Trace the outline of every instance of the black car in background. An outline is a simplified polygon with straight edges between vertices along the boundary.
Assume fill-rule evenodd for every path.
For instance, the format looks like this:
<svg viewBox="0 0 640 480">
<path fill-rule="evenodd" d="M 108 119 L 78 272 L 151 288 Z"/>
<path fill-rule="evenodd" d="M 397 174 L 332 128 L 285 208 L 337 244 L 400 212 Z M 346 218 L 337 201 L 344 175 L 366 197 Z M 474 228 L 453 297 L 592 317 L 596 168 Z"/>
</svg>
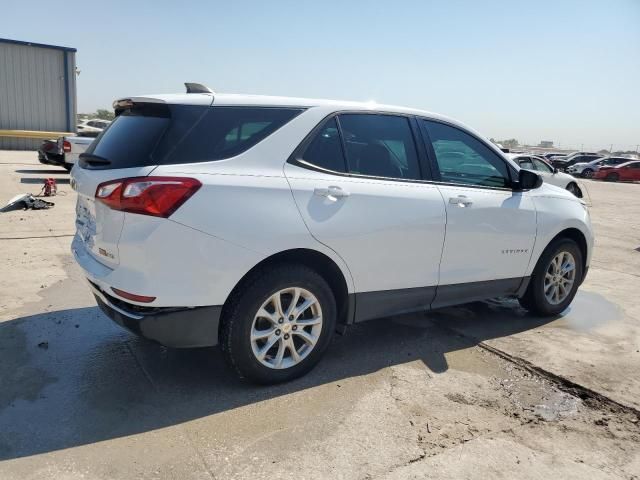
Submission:
<svg viewBox="0 0 640 480">
<path fill-rule="evenodd" d="M 38 150 L 38 159 L 40 163 L 44 164 L 65 167 L 64 154 L 57 141 L 58 140 L 44 140 L 40 146 Z"/>
<path fill-rule="evenodd" d="M 551 159 L 552 165 L 562 171 L 566 170 L 570 166 L 576 163 L 587 163 L 602 157 L 604 156 L 596 153 L 588 152 L 577 152 L 565 157 L 558 157 Z"/>
</svg>

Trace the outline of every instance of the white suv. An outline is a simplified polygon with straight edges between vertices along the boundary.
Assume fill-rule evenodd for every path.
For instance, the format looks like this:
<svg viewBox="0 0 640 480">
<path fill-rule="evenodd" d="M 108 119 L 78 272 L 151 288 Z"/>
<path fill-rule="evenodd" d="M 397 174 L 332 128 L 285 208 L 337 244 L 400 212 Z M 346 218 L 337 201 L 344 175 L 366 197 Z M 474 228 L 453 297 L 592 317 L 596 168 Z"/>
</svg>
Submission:
<svg viewBox="0 0 640 480">
<path fill-rule="evenodd" d="M 112 320 L 138 334 L 173 348 L 220 345 L 230 363 L 242 377 L 264 383 L 283 381 L 304 374 L 319 361 L 335 331 L 365 320 L 501 296 L 517 296 L 524 307 L 540 315 L 557 315 L 569 305 L 587 272 L 593 244 L 589 215 L 584 203 L 566 190 L 544 184 L 536 173 L 520 169 L 487 140 L 456 121 L 424 111 L 379 105 L 287 98 L 201 93 L 130 97 L 113 103 L 118 117 L 87 150 L 72 173 L 72 184 L 77 192 L 77 231 L 71 247 L 101 308 Z"/>
</svg>

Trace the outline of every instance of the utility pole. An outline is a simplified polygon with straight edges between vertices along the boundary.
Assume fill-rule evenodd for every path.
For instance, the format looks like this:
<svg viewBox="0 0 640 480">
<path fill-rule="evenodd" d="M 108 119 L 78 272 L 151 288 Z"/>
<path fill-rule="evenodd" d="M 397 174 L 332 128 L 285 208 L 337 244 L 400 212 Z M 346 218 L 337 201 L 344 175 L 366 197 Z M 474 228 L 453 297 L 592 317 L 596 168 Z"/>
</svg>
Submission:
<svg viewBox="0 0 640 480">
<path fill-rule="evenodd" d="M 613 153 L 613 144 L 611 144 L 610 147 L 609 153 Z"/>
</svg>

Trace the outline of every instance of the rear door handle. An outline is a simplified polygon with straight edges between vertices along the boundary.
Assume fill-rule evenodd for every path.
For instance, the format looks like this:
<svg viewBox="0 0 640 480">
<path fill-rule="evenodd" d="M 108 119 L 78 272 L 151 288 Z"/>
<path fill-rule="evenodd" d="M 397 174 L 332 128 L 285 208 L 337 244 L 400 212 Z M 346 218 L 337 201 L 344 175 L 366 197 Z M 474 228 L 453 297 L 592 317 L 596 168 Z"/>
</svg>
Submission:
<svg viewBox="0 0 640 480">
<path fill-rule="evenodd" d="M 450 197 L 449 199 L 449 203 L 456 206 L 463 208 L 471 206 L 473 203 L 467 196 L 463 195 L 459 195 L 456 197 Z"/>
<path fill-rule="evenodd" d="M 351 194 L 338 186 L 330 186 L 327 188 L 314 188 L 314 195 L 326 197 L 330 200 L 335 201 L 340 198 L 348 197 Z"/>
</svg>

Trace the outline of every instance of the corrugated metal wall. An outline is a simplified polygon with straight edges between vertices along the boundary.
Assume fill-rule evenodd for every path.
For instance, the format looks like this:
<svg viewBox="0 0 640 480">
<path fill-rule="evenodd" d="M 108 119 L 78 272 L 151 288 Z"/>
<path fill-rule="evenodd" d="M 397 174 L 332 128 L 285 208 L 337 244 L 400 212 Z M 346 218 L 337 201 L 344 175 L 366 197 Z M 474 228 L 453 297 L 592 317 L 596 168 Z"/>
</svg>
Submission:
<svg viewBox="0 0 640 480">
<path fill-rule="evenodd" d="M 76 106 L 75 53 L 64 50 L 0 42 L 0 129 L 12 129 L 54 131 L 75 131 Z M 0 149 L 30 150 L 37 149 L 42 140 L 0 137 Z M 65 83 L 65 76 L 67 77 L 68 87 Z M 68 95 L 64 91 L 68 88 Z"/>
</svg>

